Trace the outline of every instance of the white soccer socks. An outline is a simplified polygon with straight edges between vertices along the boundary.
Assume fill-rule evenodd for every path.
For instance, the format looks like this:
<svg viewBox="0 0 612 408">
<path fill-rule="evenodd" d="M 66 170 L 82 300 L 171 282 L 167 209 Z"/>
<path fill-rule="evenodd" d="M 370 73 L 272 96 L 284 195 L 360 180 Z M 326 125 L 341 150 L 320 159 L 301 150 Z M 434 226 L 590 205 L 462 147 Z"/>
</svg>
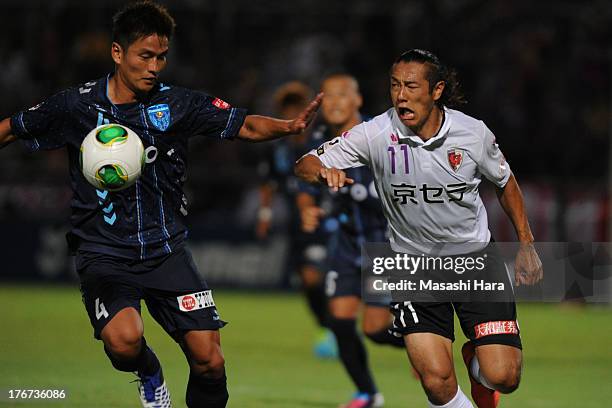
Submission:
<svg viewBox="0 0 612 408">
<path fill-rule="evenodd" d="M 443 405 L 436 405 L 428 401 L 428 407 L 431 408 L 474 408 L 471 402 L 467 397 L 462 391 L 458 385 L 456 395 L 447 403 Z"/>
</svg>

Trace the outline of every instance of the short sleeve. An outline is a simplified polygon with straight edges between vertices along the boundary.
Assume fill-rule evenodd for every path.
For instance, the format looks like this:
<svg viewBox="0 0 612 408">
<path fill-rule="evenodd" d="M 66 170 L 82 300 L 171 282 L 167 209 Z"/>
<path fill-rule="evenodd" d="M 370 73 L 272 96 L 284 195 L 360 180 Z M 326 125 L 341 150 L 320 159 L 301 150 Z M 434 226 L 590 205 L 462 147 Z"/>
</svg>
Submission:
<svg viewBox="0 0 612 408">
<path fill-rule="evenodd" d="M 235 108 L 223 100 L 208 95 L 197 91 L 188 102 L 189 103 L 188 112 L 184 119 L 184 130 L 190 137 L 195 136 L 202 136 L 223 139 L 231 139 L 237 136 L 244 121 L 247 113 L 246 109 Z"/>
<path fill-rule="evenodd" d="M 335 138 L 322 144 L 317 148 L 312 150 L 307 154 L 317 156 L 326 167 L 342 169 L 364 166 L 369 164 L 369 149 L 366 132 L 365 124 L 363 123 L 354 127 L 350 130 Z"/>
<path fill-rule="evenodd" d="M 10 120 L 12 133 L 26 145 L 31 150 L 51 150 L 63 147 L 66 143 L 67 135 L 66 125 L 70 110 L 68 104 L 68 90 L 59 93 L 49 98 L 37 105 L 12 116 Z"/>
<path fill-rule="evenodd" d="M 481 153 L 477 163 L 479 171 L 489 180 L 497 186 L 500 187 L 504 187 L 508 180 L 511 174 L 511 169 L 499 147 L 497 143 L 494 135 L 483 122 L 484 134 L 482 140 Z"/>
</svg>

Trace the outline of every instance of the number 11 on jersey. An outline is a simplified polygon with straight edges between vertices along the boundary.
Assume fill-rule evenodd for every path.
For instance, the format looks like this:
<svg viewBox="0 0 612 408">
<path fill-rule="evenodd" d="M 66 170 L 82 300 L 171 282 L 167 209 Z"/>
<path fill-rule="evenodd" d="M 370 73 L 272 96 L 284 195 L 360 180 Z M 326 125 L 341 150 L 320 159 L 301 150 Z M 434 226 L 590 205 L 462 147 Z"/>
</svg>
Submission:
<svg viewBox="0 0 612 408">
<path fill-rule="evenodd" d="M 392 174 L 396 174 L 396 145 L 388 146 L 388 151 L 390 152 L 391 170 Z M 408 153 L 408 146 L 404 144 L 399 146 L 403 153 L 404 165 L 405 174 L 409 174 Z"/>
</svg>

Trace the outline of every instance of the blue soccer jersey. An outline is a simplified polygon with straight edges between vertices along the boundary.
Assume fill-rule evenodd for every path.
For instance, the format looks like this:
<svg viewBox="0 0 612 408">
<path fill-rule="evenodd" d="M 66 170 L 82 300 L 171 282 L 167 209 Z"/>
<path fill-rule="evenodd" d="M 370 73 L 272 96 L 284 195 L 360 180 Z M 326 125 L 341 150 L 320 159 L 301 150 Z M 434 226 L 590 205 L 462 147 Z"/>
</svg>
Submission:
<svg viewBox="0 0 612 408">
<path fill-rule="evenodd" d="M 246 110 L 231 107 L 225 102 L 201 92 L 159 83 L 149 94 L 146 100 L 117 106 L 111 102 L 107 92 L 109 76 L 58 93 L 40 104 L 11 117 L 12 133 L 33 150 L 48 150 L 67 147 L 69 157 L 69 169 L 73 193 L 71 222 L 72 228 L 68 238 L 72 249 L 79 249 L 133 259 L 149 259 L 167 254 L 183 246 L 187 231 L 184 220 L 187 213 L 187 203 L 183 190 L 186 172 L 189 137 L 202 136 L 229 140 L 237 135 L 246 117 Z M 80 170 L 79 159 L 80 146 L 86 134 L 96 126 L 108 123 L 117 123 L 130 128 L 140 136 L 149 158 L 141 176 L 134 186 L 118 192 L 97 189 L 86 181 Z"/>
</svg>

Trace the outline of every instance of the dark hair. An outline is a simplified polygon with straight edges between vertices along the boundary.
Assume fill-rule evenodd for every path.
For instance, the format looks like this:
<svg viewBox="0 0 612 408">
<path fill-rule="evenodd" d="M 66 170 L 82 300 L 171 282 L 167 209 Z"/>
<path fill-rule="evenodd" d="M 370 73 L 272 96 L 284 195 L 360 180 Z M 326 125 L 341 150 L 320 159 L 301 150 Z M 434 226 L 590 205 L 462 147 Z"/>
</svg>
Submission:
<svg viewBox="0 0 612 408">
<path fill-rule="evenodd" d="M 275 92 L 273 97 L 277 110 L 281 110 L 291 106 L 295 106 L 306 107 L 312 96 L 312 90 L 305 84 L 299 81 L 290 81 L 280 86 Z"/>
<path fill-rule="evenodd" d="M 394 61 L 393 66 L 401 62 L 407 63 L 412 61 L 419 62 L 426 65 L 428 69 L 427 75 L 427 79 L 429 83 L 429 91 L 432 92 L 436 84 L 441 81 L 445 82 L 445 87 L 441 96 L 436 103 L 440 106 L 446 106 L 451 107 L 461 105 L 467 103 L 461 90 L 456 71 L 442 64 L 436 55 L 429 51 L 418 49 L 413 49 L 403 53 Z"/>
<path fill-rule="evenodd" d="M 134 42 L 140 38 L 146 37 L 153 34 L 166 37 L 170 40 L 174 32 L 175 26 L 174 20 L 165 7 L 151 1 L 145 0 L 129 4 L 116 13 L 113 18 L 112 41 L 118 43 L 125 49 Z"/>
</svg>

